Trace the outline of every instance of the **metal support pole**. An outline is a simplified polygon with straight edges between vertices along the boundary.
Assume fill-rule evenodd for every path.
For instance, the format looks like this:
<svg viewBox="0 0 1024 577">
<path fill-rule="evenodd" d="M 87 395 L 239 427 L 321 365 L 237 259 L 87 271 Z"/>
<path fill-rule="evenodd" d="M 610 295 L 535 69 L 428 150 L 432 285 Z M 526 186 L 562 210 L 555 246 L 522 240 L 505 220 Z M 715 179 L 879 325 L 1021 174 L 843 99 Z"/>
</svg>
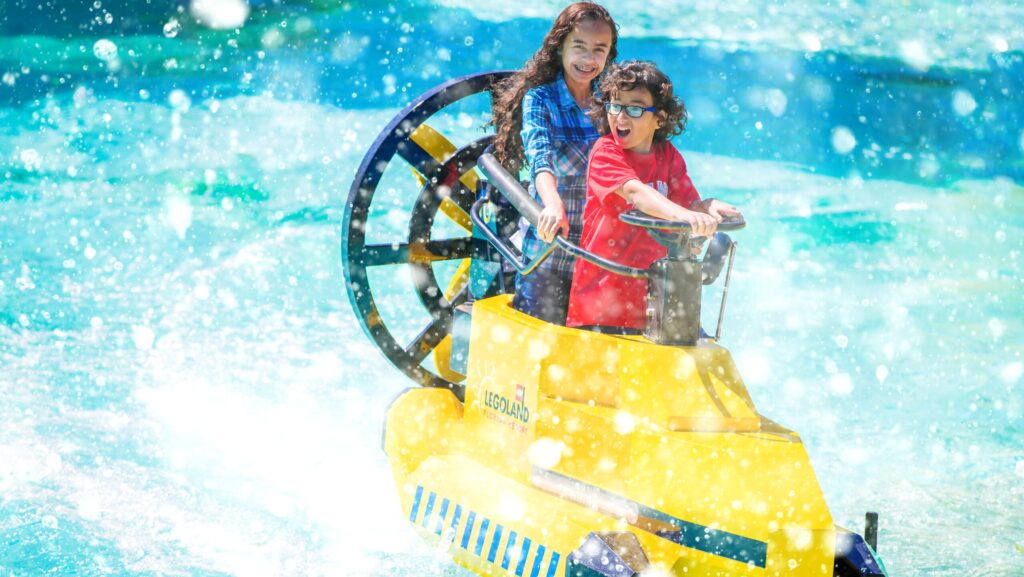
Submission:
<svg viewBox="0 0 1024 577">
<path fill-rule="evenodd" d="M 878 514 L 875 512 L 867 512 L 866 514 L 865 535 L 864 533 L 865 542 L 877 553 Z"/>
<path fill-rule="evenodd" d="M 738 243 L 734 242 L 730 245 L 729 254 L 729 263 L 720 307 L 720 311 L 715 336 L 716 342 L 720 340 L 726 302 L 731 279 L 731 274 L 733 269 L 734 255 L 736 247 Z"/>
</svg>

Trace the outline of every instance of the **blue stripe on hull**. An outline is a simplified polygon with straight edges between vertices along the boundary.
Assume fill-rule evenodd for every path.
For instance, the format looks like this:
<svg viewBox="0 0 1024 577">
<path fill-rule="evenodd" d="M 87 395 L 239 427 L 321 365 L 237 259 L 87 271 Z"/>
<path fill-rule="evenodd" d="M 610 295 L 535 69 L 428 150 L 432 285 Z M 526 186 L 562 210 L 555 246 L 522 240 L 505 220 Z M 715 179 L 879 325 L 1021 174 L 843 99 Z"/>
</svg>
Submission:
<svg viewBox="0 0 1024 577">
<path fill-rule="evenodd" d="M 480 557 L 483 549 L 484 542 L 486 538 L 490 523 L 488 519 L 484 518 L 481 524 L 481 529 L 474 550 L 474 555 Z"/>
<path fill-rule="evenodd" d="M 428 530 L 438 496 L 442 499 L 434 520 L 433 533 L 443 537 L 443 532 L 449 511 L 454 504 L 454 510 L 448 523 L 453 543 L 458 532 L 464 511 L 462 505 L 451 501 L 435 492 L 429 492 L 422 486 L 417 486 L 410 511 L 409 521 Z M 513 530 L 509 534 L 500 563 L 500 568 L 508 573 L 514 562 L 514 574 L 518 577 L 524 577 L 529 556 L 534 543 L 530 538 L 522 537 Z M 494 523 L 494 533 L 489 535 L 491 521 L 485 517 L 480 517 L 481 521 L 472 554 L 478 557 L 482 557 L 489 538 L 486 561 L 490 563 L 495 563 L 505 528 L 500 524 Z M 477 513 L 470 509 L 465 509 L 465 524 L 459 546 L 468 553 L 477 519 Z M 528 577 L 539 577 L 546 556 L 548 552 L 544 545 L 538 544 Z M 554 577 L 560 561 L 559 553 L 551 552 L 550 560 L 546 577 Z M 423 496 L 427 492 L 427 499 L 424 507 Z M 422 518 L 420 515 L 422 505 Z"/>
<path fill-rule="evenodd" d="M 551 559 L 548 570 L 547 577 L 554 577 L 560 561 L 560 557 L 558 553 L 552 551 Z"/>
<path fill-rule="evenodd" d="M 423 492 L 423 486 L 418 486 L 415 494 L 413 503 L 411 508 L 410 517 L 409 521 L 415 524 L 417 515 Z"/>
<path fill-rule="evenodd" d="M 434 531 L 436 535 L 440 535 L 443 527 L 444 520 L 446 519 L 448 510 L 450 503 L 448 499 L 444 498 L 442 502 L 441 509 L 438 517 L 436 523 Z"/>
<path fill-rule="evenodd" d="M 461 505 L 456 504 L 456 506 L 450 526 L 451 538 L 453 540 L 457 534 L 459 523 L 461 519 L 462 508 Z"/>
<path fill-rule="evenodd" d="M 538 577 L 541 566 L 546 552 L 546 548 L 542 545 L 538 545 L 537 551 L 530 575 L 530 577 Z"/>
<path fill-rule="evenodd" d="M 502 536 L 503 530 L 503 526 L 497 523 L 494 537 L 488 554 L 487 561 L 493 563 L 496 557 L 498 546 Z"/>
<path fill-rule="evenodd" d="M 470 511 L 467 517 L 467 524 L 464 532 L 462 541 L 461 546 L 464 550 L 468 550 L 469 541 L 474 527 L 475 519 L 475 512 Z"/>
<path fill-rule="evenodd" d="M 524 538 L 516 567 L 515 573 L 518 577 L 522 577 L 526 562 L 531 546 L 531 540 L 528 538 Z"/>
<path fill-rule="evenodd" d="M 506 545 L 503 556 L 501 565 L 502 569 L 507 570 L 511 561 L 511 555 L 517 539 L 517 533 L 513 531 L 510 534 L 509 539 Z"/>
<path fill-rule="evenodd" d="M 436 497 L 436 493 L 431 492 L 428 499 L 423 518 L 421 523 L 421 527 L 426 528 L 431 515 Z"/>
</svg>

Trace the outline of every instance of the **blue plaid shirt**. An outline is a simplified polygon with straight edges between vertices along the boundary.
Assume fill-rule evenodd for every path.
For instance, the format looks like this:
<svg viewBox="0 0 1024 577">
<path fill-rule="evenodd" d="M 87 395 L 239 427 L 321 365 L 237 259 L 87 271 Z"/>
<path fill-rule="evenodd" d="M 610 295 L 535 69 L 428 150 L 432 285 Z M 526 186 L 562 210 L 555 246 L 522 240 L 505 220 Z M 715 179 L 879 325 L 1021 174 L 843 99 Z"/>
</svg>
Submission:
<svg viewBox="0 0 1024 577">
<path fill-rule="evenodd" d="M 539 172 L 549 172 L 554 175 L 570 227 L 568 239 L 578 245 L 582 231 L 582 217 L 586 194 L 586 178 L 589 152 L 593 144 L 600 136 L 584 109 L 578 105 L 569 91 L 560 71 L 556 81 L 530 89 L 524 97 L 522 137 L 526 159 L 530 169 L 530 191 L 538 202 L 542 204 L 533 181 Z M 574 258 L 564 251 L 556 250 L 540 267 L 536 274 L 555 272 L 571 277 Z M 531 258 L 540 252 L 546 245 L 537 235 L 535 227 L 529 226 L 523 241 L 523 253 Z"/>
</svg>

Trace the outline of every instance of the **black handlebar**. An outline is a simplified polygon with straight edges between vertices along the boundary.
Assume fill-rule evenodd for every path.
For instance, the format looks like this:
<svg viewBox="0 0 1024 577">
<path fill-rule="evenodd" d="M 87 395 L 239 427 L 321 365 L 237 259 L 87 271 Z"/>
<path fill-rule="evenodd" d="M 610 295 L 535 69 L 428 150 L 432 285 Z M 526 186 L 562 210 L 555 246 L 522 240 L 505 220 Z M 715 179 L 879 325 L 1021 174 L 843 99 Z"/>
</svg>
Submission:
<svg viewBox="0 0 1024 577">
<path fill-rule="evenodd" d="M 690 224 L 685 222 L 668 220 L 649 215 L 636 209 L 621 213 L 619 217 L 622 221 L 635 226 L 650 229 L 659 229 L 669 231 L 689 231 L 691 228 Z M 745 227 L 745 220 L 741 217 L 738 217 L 724 220 L 717 225 L 717 231 L 732 231 L 741 229 Z"/>
<path fill-rule="evenodd" d="M 555 245 L 573 255 L 584 259 L 608 271 L 625 276 L 636 278 L 647 278 L 647 270 L 622 265 L 594 254 L 560 236 L 556 236 L 555 241 L 542 253 L 528 263 L 516 257 L 509 246 L 483 223 L 478 213 L 483 203 L 478 200 L 471 211 L 471 217 L 487 240 L 522 274 L 529 274 L 548 256 Z M 491 184 L 497 188 L 513 206 L 531 225 L 536 226 L 542 207 L 502 165 L 489 153 L 484 153 L 477 159 L 477 165 Z"/>
<path fill-rule="evenodd" d="M 487 199 L 481 197 L 472 207 L 470 215 L 478 230 L 519 273 L 526 275 L 534 271 L 541 262 L 548 257 L 556 246 L 577 257 L 585 259 L 593 264 L 616 274 L 633 278 L 649 278 L 648 270 L 628 266 L 609 260 L 586 250 L 560 236 L 555 236 L 555 241 L 547 246 L 543 252 L 527 263 L 510 245 L 491 230 L 479 213 Z M 514 176 L 509 173 L 491 153 L 485 152 L 477 159 L 477 166 L 488 180 L 530 224 L 536 227 L 542 207 Z M 681 247 L 690 228 L 689 223 L 667 220 L 651 216 L 636 210 L 631 210 L 620 215 L 620 219 L 626 223 L 644 228 L 659 242 L 669 248 L 670 254 L 681 254 Z M 741 217 L 724 221 L 718 225 L 718 230 L 737 230 L 745 227 L 745 220 Z M 715 263 L 708 262 L 710 271 L 705 273 L 705 284 L 712 282 L 718 275 L 723 259 L 719 258 Z M 731 242 L 724 234 L 720 239 L 717 234 L 713 245 Z"/>
</svg>

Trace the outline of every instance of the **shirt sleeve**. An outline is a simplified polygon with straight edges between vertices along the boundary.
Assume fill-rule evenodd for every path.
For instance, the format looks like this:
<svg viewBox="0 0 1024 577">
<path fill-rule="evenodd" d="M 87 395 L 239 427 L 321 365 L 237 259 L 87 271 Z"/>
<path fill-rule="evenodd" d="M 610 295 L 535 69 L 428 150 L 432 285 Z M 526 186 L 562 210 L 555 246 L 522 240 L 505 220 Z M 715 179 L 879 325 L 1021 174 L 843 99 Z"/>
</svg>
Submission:
<svg viewBox="0 0 1024 577">
<path fill-rule="evenodd" d="M 611 204 L 624 206 L 628 204 L 622 197 L 614 193 L 624 184 L 630 180 L 640 180 L 635 171 L 629 164 L 620 146 L 609 139 L 601 138 L 596 143 L 591 154 L 588 171 L 588 188 L 601 203 L 605 205 Z"/>
<path fill-rule="evenodd" d="M 530 169 L 530 177 L 533 181 L 537 174 L 542 171 L 554 174 L 551 157 L 551 116 L 543 96 L 535 90 L 529 90 L 525 96 L 523 102 L 523 119 L 521 135 L 524 147 L 524 154 Z"/>
<path fill-rule="evenodd" d="M 675 147 L 670 145 L 670 154 L 672 155 L 671 166 L 671 173 L 669 185 L 669 199 L 686 209 L 690 209 L 693 203 L 702 199 L 688 175 L 686 164 L 682 156 Z"/>
</svg>

